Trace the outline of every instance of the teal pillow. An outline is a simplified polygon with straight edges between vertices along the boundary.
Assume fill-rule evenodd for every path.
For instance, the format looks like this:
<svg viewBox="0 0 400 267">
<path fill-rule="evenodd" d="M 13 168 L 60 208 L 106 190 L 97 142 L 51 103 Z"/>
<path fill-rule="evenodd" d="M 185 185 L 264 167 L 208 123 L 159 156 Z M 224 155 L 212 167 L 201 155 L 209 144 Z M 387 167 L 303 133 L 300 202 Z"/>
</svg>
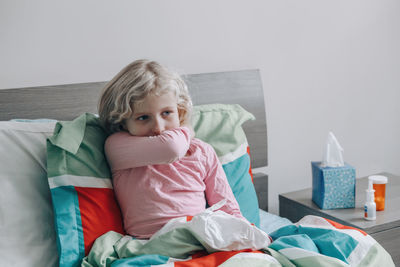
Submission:
<svg viewBox="0 0 400 267">
<path fill-rule="evenodd" d="M 192 124 L 196 134 L 196 138 L 200 139 L 210 144 L 214 148 L 225 172 L 229 183 L 243 215 L 248 221 L 258 226 L 260 222 L 258 201 L 253 182 L 251 169 L 249 148 L 244 130 L 243 131 L 242 125 L 245 121 L 254 120 L 254 116 L 239 105 L 235 104 L 209 104 L 194 107 L 192 118 Z"/>
</svg>

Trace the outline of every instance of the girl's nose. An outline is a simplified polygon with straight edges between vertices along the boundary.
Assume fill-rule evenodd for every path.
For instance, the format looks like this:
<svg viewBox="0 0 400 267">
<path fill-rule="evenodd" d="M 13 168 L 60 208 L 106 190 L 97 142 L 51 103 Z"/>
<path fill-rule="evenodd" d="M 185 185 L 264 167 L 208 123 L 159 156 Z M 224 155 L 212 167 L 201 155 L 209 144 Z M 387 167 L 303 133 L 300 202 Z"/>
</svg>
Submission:
<svg viewBox="0 0 400 267">
<path fill-rule="evenodd" d="M 156 119 L 153 126 L 153 132 L 156 136 L 157 135 L 161 134 L 164 130 L 164 122 L 163 124 L 162 120 Z"/>
</svg>

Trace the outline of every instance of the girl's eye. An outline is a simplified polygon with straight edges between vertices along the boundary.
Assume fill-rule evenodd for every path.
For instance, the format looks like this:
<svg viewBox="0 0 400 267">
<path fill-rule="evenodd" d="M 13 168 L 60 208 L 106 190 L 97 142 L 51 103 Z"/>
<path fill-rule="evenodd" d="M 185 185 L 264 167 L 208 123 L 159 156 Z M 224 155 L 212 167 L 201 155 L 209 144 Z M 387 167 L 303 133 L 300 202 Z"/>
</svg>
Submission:
<svg viewBox="0 0 400 267">
<path fill-rule="evenodd" d="M 165 116 L 167 116 L 171 114 L 171 111 L 164 111 L 162 114 Z"/>
<path fill-rule="evenodd" d="M 142 121 L 147 120 L 149 116 L 148 115 L 144 115 L 139 117 L 135 120 L 137 120 Z"/>
</svg>

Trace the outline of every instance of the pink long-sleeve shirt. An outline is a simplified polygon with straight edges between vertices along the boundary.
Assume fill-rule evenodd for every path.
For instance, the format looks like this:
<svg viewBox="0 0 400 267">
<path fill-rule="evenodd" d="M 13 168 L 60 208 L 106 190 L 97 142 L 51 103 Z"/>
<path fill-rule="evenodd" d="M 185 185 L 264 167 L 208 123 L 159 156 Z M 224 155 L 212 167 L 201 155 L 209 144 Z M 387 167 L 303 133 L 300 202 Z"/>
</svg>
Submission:
<svg viewBox="0 0 400 267">
<path fill-rule="evenodd" d="M 112 171 L 114 189 L 122 212 L 125 230 L 128 234 L 140 238 L 149 238 L 172 218 L 195 215 L 205 210 L 206 204 L 212 205 L 223 199 L 227 200 L 226 204 L 221 210 L 242 218 L 238 204 L 228 183 L 226 176 L 214 150 L 210 145 L 196 138 L 191 139 L 189 129 L 184 126 L 173 130 L 168 130 L 157 136 L 149 137 L 133 136 L 126 132 L 119 132 L 112 135 L 105 142 L 105 152 Z"/>
</svg>

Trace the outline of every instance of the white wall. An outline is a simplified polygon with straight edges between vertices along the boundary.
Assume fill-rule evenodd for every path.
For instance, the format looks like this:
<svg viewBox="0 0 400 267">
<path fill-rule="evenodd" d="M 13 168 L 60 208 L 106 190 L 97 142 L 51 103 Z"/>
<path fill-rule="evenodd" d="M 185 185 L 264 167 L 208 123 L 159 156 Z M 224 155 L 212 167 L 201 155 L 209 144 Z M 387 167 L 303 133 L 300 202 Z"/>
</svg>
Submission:
<svg viewBox="0 0 400 267">
<path fill-rule="evenodd" d="M 116 1 L 80 0 L 59 1 L 45 0 L 2 0 L 0 4 L 0 89 L 8 88 L 108 80 L 130 61 L 140 58 L 151 58 L 185 73 L 193 73 L 260 68 L 264 85 L 269 136 L 269 165 L 266 169 L 270 176 L 270 210 L 276 213 L 278 209 L 278 194 L 311 186 L 310 160 L 320 160 L 328 131 L 333 131 L 344 148 L 345 160 L 356 167 L 358 177 L 381 171 L 388 171 L 400 174 L 400 104 L 400 2 L 395 0 L 349 0 L 327 1 L 315 0 L 237 1 L 229 0 L 177 1 L 148 1 L 120 0 Z"/>
</svg>

